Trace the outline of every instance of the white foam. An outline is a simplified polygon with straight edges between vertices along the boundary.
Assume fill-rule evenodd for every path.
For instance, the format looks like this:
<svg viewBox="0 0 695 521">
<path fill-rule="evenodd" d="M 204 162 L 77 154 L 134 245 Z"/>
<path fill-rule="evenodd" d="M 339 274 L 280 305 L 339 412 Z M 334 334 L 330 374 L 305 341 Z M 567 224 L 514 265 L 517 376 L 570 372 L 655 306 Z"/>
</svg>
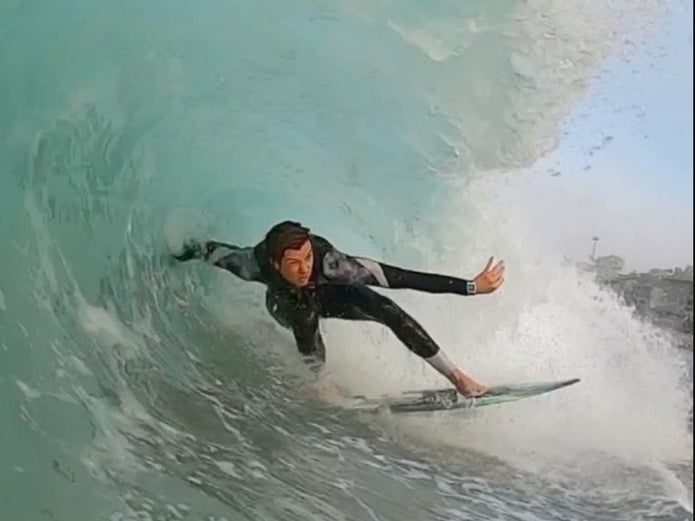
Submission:
<svg viewBox="0 0 695 521">
<path fill-rule="evenodd" d="M 237 471 L 236 466 L 234 463 L 227 461 L 217 461 L 216 464 L 221 471 L 230 476 L 241 479 L 242 477 Z"/>
<path fill-rule="evenodd" d="M 665 13 L 665 4 L 657 0 L 647 2 L 628 0 L 610 3 L 599 0 L 566 1 L 546 0 L 533 0 L 519 4 L 516 23 L 510 27 L 507 35 L 514 50 L 510 56 L 514 70 L 524 81 L 509 93 L 512 107 L 507 116 L 518 145 L 507 144 L 508 149 L 500 151 L 498 159 L 506 160 L 511 159 L 519 165 L 530 164 L 543 153 L 550 151 L 558 141 L 559 126 L 563 118 L 568 115 L 574 101 L 587 90 L 593 76 L 597 74 L 602 63 L 609 54 L 617 51 L 630 31 L 646 34 Z"/>
<path fill-rule="evenodd" d="M 163 226 L 163 234 L 169 251 L 174 252 L 179 252 L 184 242 L 190 239 L 198 239 L 205 237 L 203 221 L 200 214 L 182 209 L 179 209 L 172 212 L 167 216 Z"/>
<path fill-rule="evenodd" d="M 483 267 L 489 255 L 501 256 L 507 263 L 507 282 L 496 294 L 471 298 L 398 292 L 388 293 L 427 328 L 454 360 L 486 383 L 499 383 L 581 377 L 581 384 L 532 400 L 482 410 L 469 419 L 452 413 L 425 419 L 400 417 L 390 420 L 392 427 L 425 442 L 479 450 L 535 470 L 574 462 L 587 451 L 605 453 L 632 461 L 691 461 L 692 439 L 686 424 L 691 393 L 679 385 L 685 367 L 665 337 L 641 322 L 610 293 L 602 290 L 542 243 L 542 231 L 524 229 L 523 208 L 516 207 L 514 193 L 524 177 L 519 174 L 494 176 L 461 183 L 434 227 L 448 251 L 440 257 L 430 254 L 423 242 L 423 256 L 430 256 L 426 269 L 470 277 Z M 334 323 L 326 326 L 330 370 L 337 382 L 352 391 L 373 394 L 441 385 L 445 382 L 383 328 L 369 324 Z"/>
<path fill-rule="evenodd" d="M 420 50 L 434 61 L 441 62 L 456 56 L 481 32 L 473 21 L 463 25 L 458 24 L 459 20 L 444 18 L 435 22 L 431 22 L 425 27 L 411 27 L 405 24 L 389 20 L 388 25 L 401 36 L 403 40 Z"/>
<path fill-rule="evenodd" d="M 27 400 L 34 400 L 40 398 L 43 394 L 38 390 L 33 388 L 21 380 L 17 379 L 15 382 L 17 386 L 23 394 Z"/>
<path fill-rule="evenodd" d="M 128 327 L 119 320 L 116 313 L 101 307 L 91 305 L 86 302 L 81 300 L 78 310 L 79 321 L 83 328 L 96 339 L 110 348 L 118 347 L 118 353 L 113 349 L 109 352 L 115 356 L 123 356 L 127 358 L 132 358 L 137 356 L 141 350 L 140 345 L 136 336 Z"/>
<path fill-rule="evenodd" d="M 659 462 L 654 462 L 652 468 L 662 479 L 662 485 L 665 495 L 682 506 L 688 513 L 693 514 L 693 503 L 692 490 L 689 490 L 685 484 L 678 478 L 674 472 Z"/>
</svg>

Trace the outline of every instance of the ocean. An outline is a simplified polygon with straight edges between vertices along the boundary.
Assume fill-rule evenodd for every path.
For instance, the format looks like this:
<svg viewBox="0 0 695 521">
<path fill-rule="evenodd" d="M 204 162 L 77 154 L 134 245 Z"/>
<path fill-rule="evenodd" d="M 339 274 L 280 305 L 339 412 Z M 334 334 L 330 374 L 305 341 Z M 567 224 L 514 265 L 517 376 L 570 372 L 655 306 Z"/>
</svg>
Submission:
<svg viewBox="0 0 695 521">
<path fill-rule="evenodd" d="M 562 143 L 562 124 L 607 59 L 643 26 L 656 29 L 668 3 L 550 0 L 390 1 L 170 1 L 4 0 L 0 6 L 0 379 L 0 519 L 9 521 L 464 520 L 689 520 L 692 515 L 692 360 L 684 360 L 669 340 L 553 251 L 525 223 L 525 209 L 514 194 L 535 163 Z M 457 363 L 488 384 L 581 377 L 578 385 L 526 401 L 467 412 L 395 416 L 362 414 L 320 399 L 316 388 L 334 383 L 349 393 L 370 395 L 441 386 L 446 382 L 379 325 L 331 320 L 321 324 L 329 355 L 318 385 L 299 360 L 291 336 L 266 314 L 262 287 L 201 263 L 178 264 L 170 259 L 187 238 L 212 239 L 253 246 L 273 223 L 297 219 L 345 251 L 416 269 L 472 277 L 492 255 L 505 259 L 508 278 L 499 293 L 474 298 L 379 289 L 419 320 Z"/>
</svg>

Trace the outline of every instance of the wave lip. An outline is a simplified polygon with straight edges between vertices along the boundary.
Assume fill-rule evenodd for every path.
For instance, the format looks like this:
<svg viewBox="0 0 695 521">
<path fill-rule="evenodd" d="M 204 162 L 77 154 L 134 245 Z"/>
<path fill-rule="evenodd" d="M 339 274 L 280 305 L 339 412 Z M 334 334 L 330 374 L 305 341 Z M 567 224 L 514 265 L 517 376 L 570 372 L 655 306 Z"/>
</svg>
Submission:
<svg viewBox="0 0 695 521">
<path fill-rule="evenodd" d="M 2 432 L 3 483 L 10 501 L 0 504 L 1 517 L 24 520 L 39 516 L 71 519 L 211 517 L 326 519 L 447 515 L 535 514 L 522 500 L 526 490 L 509 487 L 515 511 L 508 510 L 499 498 L 497 469 L 522 465 L 505 451 L 509 440 L 487 436 L 491 420 L 466 424 L 468 445 L 456 447 L 458 459 L 472 463 L 465 474 L 451 461 L 416 457 L 404 440 L 425 428 L 387 424 L 395 440 L 379 435 L 377 426 L 328 411 L 305 397 L 302 375 L 294 373 L 292 340 L 263 314 L 261 287 L 243 284 L 208 267 L 171 265 L 167 250 L 192 234 L 252 245 L 271 223 L 291 216 L 336 239 L 342 249 L 412 265 L 462 272 L 475 269 L 474 255 L 488 248 L 511 252 L 530 285 L 542 278 L 531 261 L 523 236 L 491 218 L 500 208 L 479 205 L 488 175 L 529 165 L 556 143 L 559 122 L 584 88 L 629 17 L 611 17 L 616 4 L 552 2 L 398 5 L 371 2 L 212 4 L 204 6 L 178 0 L 166 3 L 40 5 L 6 1 L 0 13 L 0 69 L 7 80 L 0 85 L 0 238 L 5 246 L 0 281 L 0 386 L 9 414 Z M 553 266 L 558 281 L 547 294 L 510 292 L 502 306 L 510 321 L 491 336 L 480 328 L 486 304 L 474 310 L 463 302 L 399 296 L 462 359 L 476 357 L 481 370 L 514 358 L 501 348 L 519 340 L 542 360 L 552 337 L 542 319 L 549 311 L 574 334 L 575 350 L 550 352 L 554 360 L 566 355 L 590 372 L 579 333 L 588 322 L 621 339 L 578 290 L 569 295 L 584 317 L 558 303 L 564 287 L 579 283 L 569 271 Z M 420 385 L 435 378 L 378 328 L 331 323 L 326 334 L 336 351 L 331 371 L 348 386 L 363 386 L 375 361 L 390 369 L 370 382 L 387 386 Z M 565 518 L 592 503 L 580 486 L 575 499 L 542 496 L 542 508 Z M 533 410 L 514 417 L 532 450 L 547 432 L 524 421 L 562 412 L 561 407 Z M 663 347 L 659 341 L 643 343 L 644 333 L 609 302 L 609 314 L 645 352 Z M 488 349 L 488 358 L 464 349 L 448 318 L 458 308 L 471 338 Z M 601 370 L 604 384 L 622 375 L 612 364 Z M 623 3 L 624 13 L 640 17 L 643 3 Z M 458 490 L 477 490 L 484 501 L 472 503 Z M 474 243 L 465 261 L 449 250 Z M 443 420 L 430 426 L 459 440 Z M 580 400 L 580 413 L 588 414 L 588 400 Z M 675 398 L 662 416 L 670 420 Z M 519 242 L 502 248 L 511 235 Z"/>
</svg>

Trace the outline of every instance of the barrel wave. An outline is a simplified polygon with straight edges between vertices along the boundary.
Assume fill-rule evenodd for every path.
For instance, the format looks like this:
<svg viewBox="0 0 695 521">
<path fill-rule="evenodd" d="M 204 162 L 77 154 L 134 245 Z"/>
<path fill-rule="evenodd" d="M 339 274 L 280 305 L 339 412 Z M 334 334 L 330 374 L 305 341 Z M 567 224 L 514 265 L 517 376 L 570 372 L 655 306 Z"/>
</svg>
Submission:
<svg viewBox="0 0 695 521">
<path fill-rule="evenodd" d="M 0 518 L 11 520 L 147 520 L 692 519 L 691 375 L 668 341 L 573 267 L 538 249 L 533 232 L 522 227 L 524 208 L 514 204 L 514 179 L 557 144 L 562 122 L 626 27 L 662 15 L 662 4 L 548 1 L 327 2 L 213 1 L 32 2 L 7 0 L 0 7 L 0 230 L 3 249 L 0 276 Z M 171 255 L 191 236 L 253 246 L 273 223 L 297 219 L 345 251 L 419 269 L 471 276 L 493 254 L 505 257 L 509 275 L 504 291 L 484 300 L 390 292 L 391 296 L 425 325 L 453 358 L 489 383 L 581 377 L 582 383 L 548 397 L 471 414 L 397 418 L 359 414 L 317 398 L 313 377 L 298 359 L 291 335 L 273 322 L 264 309 L 262 288 L 200 263 L 172 263 Z M 351 392 L 372 394 L 443 385 L 442 379 L 380 326 L 328 321 L 323 327 L 330 356 L 322 378 Z"/>
</svg>

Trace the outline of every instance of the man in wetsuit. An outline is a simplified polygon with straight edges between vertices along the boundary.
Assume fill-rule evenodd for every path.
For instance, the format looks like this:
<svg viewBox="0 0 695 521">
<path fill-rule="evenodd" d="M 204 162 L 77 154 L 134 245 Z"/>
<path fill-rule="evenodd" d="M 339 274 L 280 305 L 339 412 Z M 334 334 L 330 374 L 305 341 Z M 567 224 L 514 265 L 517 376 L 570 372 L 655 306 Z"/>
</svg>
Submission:
<svg viewBox="0 0 695 521">
<path fill-rule="evenodd" d="M 351 256 L 339 251 L 324 238 L 314 234 L 297 222 L 284 221 L 272 227 L 261 242 L 254 247 L 239 247 L 215 241 L 200 242 L 192 241 L 186 243 L 181 253 L 173 257 L 180 261 L 202 259 L 245 280 L 259 282 L 267 286 L 266 307 L 275 320 L 292 331 L 298 348 L 307 362 L 325 361 L 325 348 L 318 326 L 320 317 L 375 321 L 387 326 L 406 346 L 448 379 L 463 395 L 480 396 L 487 388 L 474 380 L 451 362 L 422 326 L 390 299 L 372 290 L 369 286 L 396 289 L 410 289 L 434 293 L 449 293 L 469 296 L 492 293 L 503 283 L 504 265 L 501 261 L 493 267 L 491 258 L 484 270 L 472 280 L 407 270 L 362 257 Z"/>
</svg>

